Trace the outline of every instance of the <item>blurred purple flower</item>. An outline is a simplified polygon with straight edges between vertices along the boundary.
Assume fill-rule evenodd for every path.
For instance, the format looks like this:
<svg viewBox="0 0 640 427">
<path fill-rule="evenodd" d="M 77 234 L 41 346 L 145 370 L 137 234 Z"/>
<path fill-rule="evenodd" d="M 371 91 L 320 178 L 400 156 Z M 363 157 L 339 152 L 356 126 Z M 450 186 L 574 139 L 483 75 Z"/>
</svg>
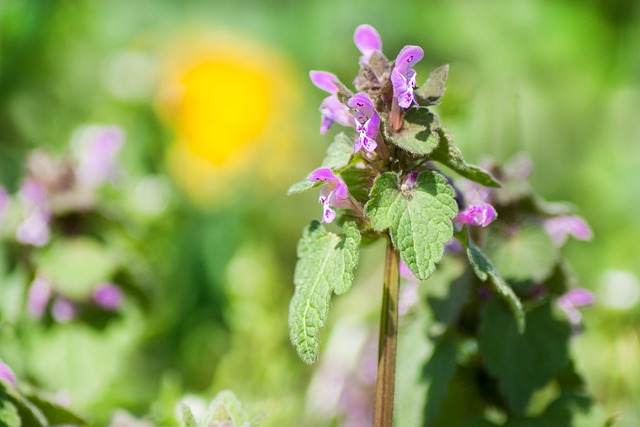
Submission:
<svg viewBox="0 0 640 427">
<path fill-rule="evenodd" d="M 371 101 L 367 95 L 363 93 L 359 93 L 348 99 L 348 106 L 356 110 L 355 122 L 356 130 L 360 133 L 354 144 L 354 152 L 358 152 L 362 148 L 369 152 L 373 152 L 377 146 L 375 139 L 378 133 L 380 122 L 380 118 Z"/>
<path fill-rule="evenodd" d="M 89 187 L 96 187 L 113 177 L 116 165 L 116 158 L 124 142 L 124 131 L 120 128 L 116 126 L 100 127 L 95 133 L 94 137 L 81 150 L 78 155 L 78 165 L 76 171 L 76 175 L 79 183 Z"/>
<path fill-rule="evenodd" d="M 331 209 L 331 206 L 342 208 L 349 208 L 352 204 L 347 186 L 341 178 L 337 176 L 328 168 L 319 168 L 312 172 L 307 178 L 310 182 L 323 182 L 325 183 L 320 190 L 319 202 L 323 205 L 323 215 L 322 222 L 330 223 L 334 220 L 336 215 L 335 211 Z"/>
<path fill-rule="evenodd" d="M 578 308 L 594 304 L 595 300 L 595 296 L 591 292 L 581 288 L 571 290 L 558 298 L 557 301 L 558 306 L 565 312 L 570 322 L 574 326 L 579 326 L 582 316 Z"/>
<path fill-rule="evenodd" d="M 42 317 L 51 297 L 52 291 L 52 285 L 49 280 L 41 276 L 36 276 L 31 284 L 28 295 L 27 304 L 27 308 L 30 315 L 35 318 L 38 319 Z"/>
<path fill-rule="evenodd" d="M 52 308 L 52 316 L 57 322 L 62 323 L 66 323 L 72 320 L 76 317 L 77 313 L 77 308 L 75 304 L 71 301 L 67 299 L 62 297 L 58 297 L 54 302 Z"/>
<path fill-rule="evenodd" d="M 360 63 L 368 63 L 370 58 L 374 52 L 382 53 L 382 42 L 379 33 L 371 26 L 367 24 L 364 24 L 357 27 L 354 34 L 354 42 L 363 55 L 360 58 Z"/>
<path fill-rule="evenodd" d="M 492 205 L 487 203 L 484 203 L 479 205 L 470 205 L 463 211 L 458 214 L 454 220 L 457 223 L 462 224 L 466 224 L 485 227 L 495 220 L 498 215 Z"/>
<path fill-rule="evenodd" d="M 460 241 L 456 238 L 452 237 L 445 245 L 444 247 L 445 251 L 449 253 L 456 254 L 462 251 L 463 250 L 463 246 Z"/>
<path fill-rule="evenodd" d="M 92 296 L 95 303 L 108 310 L 114 310 L 118 308 L 121 304 L 123 299 L 123 295 L 121 289 L 117 286 L 113 284 L 109 283 L 105 283 L 98 285 L 94 291 Z"/>
<path fill-rule="evenodd" d="M 315 86 L 331 94 L 331 95 L 323 100 L 320 106 L 320 111 L 322 115 L 320 133 L 324 135 L 335 121 L 345 126 L 352 126 L 352 118 L 348 108 L 340 102 L 337 96 L 338 88 L 336 84 L 339 80 L 334 74 L 321 71 L 310 71 L 309 75 L 312 82 Z"/>
<path fill-rule="evenodd" d="M 9 196 L 6 191 L 1 185 L 0 187 L 0 222 L 2 221 L 8 207 L 10 200 Z"/>
<path fill-rule="evenodd" d="M 26 218 L 18 225 L 16 232 L 16 237 L 19 242 L 39 247 L 46 245 L 50 238 L 50 231 L 49 224 L 50 218 L 48 213 L 41 209 L 36 207 L 31 212 L 27 214 Z"/>
<path fill-rule="evenodd" d="M 32 178 L 27 178 L 22 185 L 19 191 L 19 197 L 22 203 L 24 215 L 24 219 L 20 223 L 16 231 L 16 237 L 18 241 L 22 243 L 40 247 L 45 245 L 49 241 L 50 235 L 49 223 L 50 219 L 50 210 L 47 190 L 41 183 Z"/>
<path fill-rule="evenodd" d="M 6 365 L 2 359 L 0 359 L 0 380 L 3 380 L 15 386 L 17 385 L 16 378 L 14 373 L 9 366 Z"/>
<path fill-rule="evenodd" d="M 404 108 L 409 108 L 415 101 L 413 92 L 416 85 L 416 73 L 412 66 L 423 58 L 424 54 L 422 48 L 415 46 L 405 46 L 399 53 L 396 59 L 394 68 L 391 74 L 391 80 L 393 87 L 393 92 L 399 107 Z"/>
<path fill-rule="evenodd" d="M 544 226 L 547 233 L 551 238 L 556 246 L 562 246 L 566 241 L 569 235 L 571 235 L 577 239 L 582 240 L 588 240 L 592 239 L 593 235 L 592 231 L 586 221 L 582 218 L 578 216 L 568 216 L 558 216 L 544 221 Z"/>
</svg>

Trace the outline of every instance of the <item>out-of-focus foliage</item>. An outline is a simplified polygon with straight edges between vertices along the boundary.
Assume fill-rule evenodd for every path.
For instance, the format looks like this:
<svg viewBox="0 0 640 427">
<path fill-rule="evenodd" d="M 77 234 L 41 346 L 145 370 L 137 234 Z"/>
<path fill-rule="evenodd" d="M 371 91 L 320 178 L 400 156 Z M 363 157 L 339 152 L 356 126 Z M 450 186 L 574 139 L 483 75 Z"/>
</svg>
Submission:
<svg viewBox="0 0 640 427">
<path fill-rule="evenodd" d="M 639 169 L 640 56 L 636 55 L 640 28 L 640 9 L 634 0 L 428 1 L 295 2 L 282 0 L 229 2 L 4 0 L 0 4 L 0 183 L 14 196 L 26 176 L 26 157 L 37 147 L 57 159 L 74 152 L 73 145 L 87 124 L 112 124 L 122 127 L 126 139 L 118 158 L 121 174 L 99 190 L 99 206 L 81 222 L 56 222 L 51 243 L 40 249 L 18 250 L 13 236 L 0 219 L 0 357 L 12 367 L 20 381 L 46 390 L 97 425 L 143 417 L 158 425 L 179 425 L 176 406 L 186 394 L 199 394 L 208 403 L 220 390 L 233 389 L 249 415 L 266 413 L 262 425 L 328 425 L 335 416 L 347 423 L 367 413 L 371 361 L 358 358 L 370 348 L 380 294 L 380 246 L 364 249 L 351 294 L 335 298 L 325 348 L 314 373 L 298 360 L 288 341 L 286 314 L 292 292 L 296 242 L 305 223 L 319 212 L 313 196 L 286 199 L 286 189 L 319 162 L 328 146 L 318 133 L 320 93 L 307 81 L 308 69 L 331 69 L 344 79 L 354 74 L 356 49 L 345 42 L 359 23 L 370 23 L 379 30 L 391 52 L 410 42 L 424 47 L 426 57 L 416 68 L 421 75 L 443 63 L 451 64 L 445 102 L 436 108 L 469 161 L 479 162 L 485 154 L 504 160 L 524 150 L 533 158 L 532 186 L 548 200 L 570 200 L 593 227 L 594 239 L 590 244 L 567 243 L 566 251 L 582 285 L 596 292 L 597 304 L 585 312 L 586 333 L 572 341 L 570 351 L 606 414 L 620 414 L 619 426 L 630 427 L 640 423 L 640 341 L 640 268 Z M 107 252 L 115 264 L 104 274 L 126 291 L 118 316 L 86 316 L 62 324 L 48 317 L 35 321 L 27 311 L 28 287 L 41 267 L 57 276 L 95 273 L 90 261 Z M 457 373 L 450 387 L 466 391 L 469 379 Z M 546 401 L 543 391 L 534 393 L 532 405 Z M 70 256 L 80 247 L 88 262 Z M 423 356 L 437 350 L 422 348 Z"/>
</svg>

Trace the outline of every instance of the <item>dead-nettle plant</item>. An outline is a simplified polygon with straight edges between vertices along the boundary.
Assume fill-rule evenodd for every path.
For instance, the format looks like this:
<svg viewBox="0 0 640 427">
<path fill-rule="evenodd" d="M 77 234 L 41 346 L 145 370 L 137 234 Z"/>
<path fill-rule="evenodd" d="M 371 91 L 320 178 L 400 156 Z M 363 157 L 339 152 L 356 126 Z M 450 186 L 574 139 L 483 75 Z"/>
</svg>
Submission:
<svg viewBox="0 0 640 427">
<path fill-rule="evenodd" d="M 354 42 L 363 55 L 359 58 L 360 71 L 354 81 L 355 94 L 330 72 L 310 71 L 311 83 L 330 94 L 319 107 L 322 114 L 320 133 L 324 134 L 335 122 L 352 129 L 335 137 L 320 167 L 289 189 L 289 195 L 319 187 L 322 219 L 307 226 L 298 245 L 294 295 L 290 303 L 289 324 L 291 341 L 304 363 L 313 363 L 319 356 L 320 330 L 326 323 L 332 294 L 344 294 L 352 286 L 361 244 L 385 238 L 387 245 L 384 277 L 374 417 L 374 426 L 391 426 L 393 418 L 394 390 L 406 386 L 395 382 L 398 324 L 399 267 L 402 261 L 418 281 L 427 280 L 446 256 L 464 272 L 451 282 L 449 294 L 425 321 L 444 325 L 436 337 L 422 332 L 419 339 L 429 340 L 433 355 L 423 362 L 435 361 L 434 378 L 425 377 L 426 367 L 417 370 L 411 380 L 417 388 L 406 393 L 424 397 L 416 411 L 404 410 L 402 426 L 431 424 L 447 417 L 440 407 L 455 394 L 459 376 L 476 384 L 459 399 L 477 398 L 477 403 L 466 405 L 467 418 L 484 417 L 481 425 L 491 425 L 491 413 L 501 423 L 531 415 L 525 410 L 534 392 L 554 380 L 559 381 L 561 391 L 548 410 L 580 405 L 581 381 L 575 380 L 568 356 L 568 343 L 572 329 L 579 326 L 580 314 L 575 307 L 592 302 L 592 295 L 582 290 L 567 291 L 573 277 L 557 251 L 569 234 L 585 240 L 592 236 L 588 225 L 563 205 L 546 203 L 534 195 L 525 181 L 531 167 L 521 157 L 503 168 L 490 164 L 484 169 L 466 162 L 446 128 L 430 107 L 438 104 L 444 93 L 448 65 L 433 70 L 423 85 L 418 87 L 415 66 L 424 56 L 419 46 L 405 46 L 392 62 L 383 54 L 380 36 L 370 25 L 361 25 L 355 30 Z M 323 224 L 336 222 L 342 226 L 342 234 L 330 233 Z M 460 421 L 464 411 L 459 408 L 453 411 Z M 500 214 L 500 221 L 485 229 Z"/>
</svg>

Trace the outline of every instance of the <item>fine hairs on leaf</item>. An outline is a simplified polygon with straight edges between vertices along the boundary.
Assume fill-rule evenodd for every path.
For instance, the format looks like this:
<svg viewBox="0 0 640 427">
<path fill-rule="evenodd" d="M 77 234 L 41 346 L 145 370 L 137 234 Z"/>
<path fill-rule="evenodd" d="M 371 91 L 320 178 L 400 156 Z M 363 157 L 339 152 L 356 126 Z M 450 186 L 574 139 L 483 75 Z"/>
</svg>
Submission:
<svg viewBox="0 0 640 427">
<path fill-rule="evenodd" d="M 298 246 L 298 262 L 294 276 L 295 292 L 290 304 L 289 317 L 290 338 L 300 357 L 306 363 L 313 363 L 318 357 L 320 338 L 320 330 L 326 323 L 332 293 L 339 295 L 348 291 L 353 282 L 354 269 L 357 265 L 361 236 L 354 223 L 348 222 L 344 224 L 344 235 L 340 236 L 329 232 L 318 222 L 314 221 L 304 231 Z"/>
<path fill-rule="evenodd" d="M 406 190 L 400 188 L 398 175 L 392 172 L 385 173 L 377 178 L 371 191 L 369 201 L 365 207 L 365 213 L 370 220 L 374 229 L 378 231 L 388 230 L 395 248 L 399 251 L 402 259 L 416 277 L 421 280 L 427 280 L 444 254 L 444 244 L 451 239 L 453 232 L 452 220 L 457 213 L 457 205 L 455 199 L 455 192 L 444 177 L 435 171 L 426 171 L 419 174 L 414 188 Z"/>
</svg>

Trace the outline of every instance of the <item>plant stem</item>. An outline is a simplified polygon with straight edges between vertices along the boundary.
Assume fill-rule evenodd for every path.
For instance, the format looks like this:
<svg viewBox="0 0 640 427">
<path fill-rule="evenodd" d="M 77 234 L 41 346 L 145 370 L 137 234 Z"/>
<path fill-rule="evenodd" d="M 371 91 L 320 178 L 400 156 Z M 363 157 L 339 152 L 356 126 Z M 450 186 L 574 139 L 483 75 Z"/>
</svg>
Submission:
<svg viewBox="0 0 640 427">
<path fill-rule="evenodd" d="M 376 389 L 376 394 L 374 414 L 374 427 L 391 427 L 393 418 L 397 339 L 398 331 L 398 305 L 399 283 L 399 254 L 393 247 L 392 242 L 388 238 L 386 254 L 382 304 Z"/>
</svg>

